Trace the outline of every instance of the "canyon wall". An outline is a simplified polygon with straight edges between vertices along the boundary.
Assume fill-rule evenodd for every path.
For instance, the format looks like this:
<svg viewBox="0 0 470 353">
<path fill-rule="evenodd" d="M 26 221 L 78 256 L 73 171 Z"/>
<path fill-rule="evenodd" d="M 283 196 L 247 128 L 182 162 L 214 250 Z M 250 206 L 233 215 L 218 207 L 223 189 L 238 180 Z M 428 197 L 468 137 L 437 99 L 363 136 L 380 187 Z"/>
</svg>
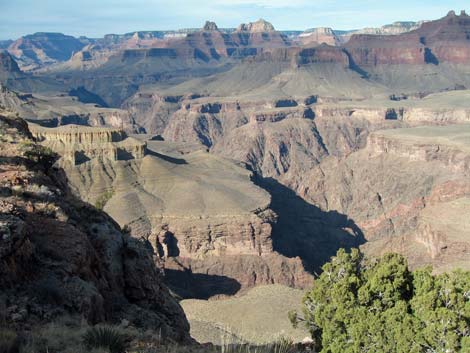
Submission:
<svg viewBox="0 0 470 353">
<path fill-rule="evenodd" d="M 60 166 L 65 170 L 72 189 L 86 201 L 98 204 L 123 227 L 127 228 L 134 237 L 145 240 L 154 252 L 154 260 L 164 270 L 167 282 L 181 295 L 207 297 L 224 294 L 232 294 L 258 284 L 278 283 L 304 288 L 311 284 L 311 275 L 307 274 L 299 258 L 287 258 L 275 251 L 273 246 L 272 227 L 276 222 L 276 214 L 269 209 L 270 195 L 250 181 L 251 173 L 234 163 L 203 151 L 197 151 L 177 157 L 173 154 L 165 154 L 159 150 L 166 143 L 149 141 L 148 153 L 125 160 L 116 159 L 107 151 L 133 138 L 126 138 L 117 142 L 125 135 L 121 132 L 109 129 L 74 126 L 66 126 L 59 128 L 32 128 L 33 133 L 42 139 L 42 144 L 55 150 L 61 155 Z M 74 152 L 84 151 L 87 158 L 79 163 L 68 158 L 66 147 Z M 229 284 L 226 288 L 214 286 L 218 279 Z M 84 146 L 93 149 L 92 155 Z M 81 143 L 67 144 L 71 140 Z M 102 150 L 100 154 L 93 151 Z"/>
</svg>

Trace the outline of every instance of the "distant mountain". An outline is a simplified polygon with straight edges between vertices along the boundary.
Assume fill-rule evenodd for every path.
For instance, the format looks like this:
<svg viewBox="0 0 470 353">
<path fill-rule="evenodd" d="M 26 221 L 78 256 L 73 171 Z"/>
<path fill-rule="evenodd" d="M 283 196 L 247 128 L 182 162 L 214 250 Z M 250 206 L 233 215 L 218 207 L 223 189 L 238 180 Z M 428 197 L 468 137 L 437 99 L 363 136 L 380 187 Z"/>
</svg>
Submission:
<svg viewBox="0 0 470 353">
<path fill-rule="evenodd" d="M 383 35 L 397 35 L 409 32 L 420 28 L 422 24 L 427 21 L 414 22 L 408 21 L 402 22 L 396 22 L 377 28 L 365 28 L 357 30 L 337 30 L 326 27 L 321 27 L 308 29 L 301 33 L 295 37 L 304 45 L 311 45 L 315 44 L 319 45 L 323 43 L 337 46 L 346 43 L 353 35 L 358 34 Z"/>
<path fill-rule="evenodd" d="M 398 35 L 382 35 L 354 34 L 345 46 L 355 64 L 362 66 L 375 66 L 383 64 L 438 64 L 443 61 L 455 64 L 467 64 L 470 60 L 470 17 L 463 10 L 459 16 L 453 11 L 443 18 L 435 21 L 424 22 L 418 29 Z"/>
<path fill-rule="evenodd" d="M 41 66 L 48 65 L 58 62 L 68 60 L 74 52 L 78 51 L 84 47 L 87 41 L 83 41 L 74 37 L 58 33 L 45 33 L 41 32 L 21 37 L 10 44 L 8 48 L 9 53 L 15 57 L 22 67 L 26 69 L 33 69 Z"/>
<path fill-rule="evenodd" d="M 315 28 L 309 29 L 302 33 L 298 37 L 300 41 L 303 45 L 315 45 L 313 44 L 319 45 L 323 43 L 334 46 L 339 46 L 342 42 L 341 37 L 334 30 L 330 28 L 321 27 L 319 28 Z"/>
<path fill-rule="evenodd" d="M 399 21 L 377 28 L 365 28 L 358 30 L 351 31 L 347 33 L 348 35 L 359 34 L 364 34 L 385 35 L 396 35 L 412 31 L 418 29 L 425 21 L 414 22 L 410 21 Z"/>
<path fill-rule="evenodd" d="M 14 41 L 12 40 L 0 40 L 0 49 L 4 49 L 8 48 L 8 46 Z"/>
</svg>

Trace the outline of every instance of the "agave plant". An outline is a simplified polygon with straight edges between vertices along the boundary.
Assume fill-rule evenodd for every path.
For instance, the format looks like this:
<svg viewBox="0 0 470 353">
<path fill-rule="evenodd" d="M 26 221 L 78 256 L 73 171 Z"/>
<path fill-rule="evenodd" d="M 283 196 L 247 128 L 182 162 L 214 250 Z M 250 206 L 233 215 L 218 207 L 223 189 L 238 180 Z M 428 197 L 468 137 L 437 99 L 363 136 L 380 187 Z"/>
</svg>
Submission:
<svg viewBox="0 0 470 353">
<path fill-rule="evenodd" d="M 116 329 L 106 326 L 95 326 L 87 330 L 83 336 L 83 342 L 85 346 L 89 349 L 102 348 L 109 350 L 110 353 L 124 353 L 128 345 L 128 337 Z"/>
</svg>

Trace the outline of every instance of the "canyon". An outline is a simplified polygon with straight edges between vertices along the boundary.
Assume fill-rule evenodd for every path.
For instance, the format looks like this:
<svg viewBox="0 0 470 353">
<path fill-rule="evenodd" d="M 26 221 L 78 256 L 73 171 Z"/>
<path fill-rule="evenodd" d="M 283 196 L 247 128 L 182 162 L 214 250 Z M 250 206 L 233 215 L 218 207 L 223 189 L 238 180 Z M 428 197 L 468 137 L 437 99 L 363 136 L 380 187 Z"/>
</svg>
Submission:
<svg viewBox="0 0 470 353">
<path fill-rule="evenodd" d="M 453 11 L 434 21 L 399 22 L 376 29 L 337 31 L 325 27 L 295 32 L 277 31 L 272 24 L 262 19 L 227 30 L 208 20 L 199 30 L 133 32 L 96 39 L 36 33 L 5 44 L 6 50 L 0 51 L 0 107 L 9 118 L 3 124 L 22 124 L 22 138 L 57 156 L 52 167 L 60 177 L 59 189 L 106 224 L 112 249 L 141 244 L 137 256 L 147 262 L 128 265 L 145 275 L 145 283 L 132 284 L 126 273 L 112 272 L 120 286 L 112 289 L 126 292 L 127 285 L 138 291 L 123 299 L 145 309 L 154 299 L 170 306 L 162 318 L 169 336 L 189 339 L 187 326 L 172 295 L 186 300 L 223 300 L 227 297 L 249 295 L 261 284 L 308 289 L 323 266 L 341 248 L 358 248 L 370 258 L 389 252 L 403 253 L 413 269 L 431 265 L 436 273 L 460 268 L 470 270 L 470 93 L 470 17 L 463 11 L 458 15 Z M 80 234 L 92 239 L 88 251 L 99 257 L 102 251 L 91 234 L 96 224 L 76 221 Z M 132 261 L 121 257 L 117 267 Z M 38 50 L 43 55 L 27 56 Z"/>
</svg>

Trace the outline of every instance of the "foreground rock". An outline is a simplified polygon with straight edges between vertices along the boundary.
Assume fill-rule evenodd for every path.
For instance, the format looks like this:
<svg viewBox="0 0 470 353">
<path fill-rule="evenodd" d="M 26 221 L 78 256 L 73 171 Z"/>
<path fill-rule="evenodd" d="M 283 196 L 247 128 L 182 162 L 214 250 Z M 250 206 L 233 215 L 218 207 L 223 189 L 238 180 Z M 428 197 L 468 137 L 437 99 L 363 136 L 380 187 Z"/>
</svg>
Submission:
<svg viewBox="0 0 470 353">
<path fill-rule="evenodd" d="M 183 342 L 189 341 L 189 327 L 182 310 L 163 283 L 162 278 L 152 261 L 151 255 L 140 242 L 122 233 L 118 225 L 106 214 L 84 203 L 70 194 L 62 170 L 52 168 L 54 155 L 34 143 L 25 121 L 1 114 L 0 121 L 2 134 L 0 202 L 0 299 L 7 326 L 24 330 L 41 323 L 50 322 L 64 315 L 79 315 L 92 324 L 103 322 L 119 322 L 126 320 L 133 325 L 160 332 L 163 337 Z"/>
</svg>

